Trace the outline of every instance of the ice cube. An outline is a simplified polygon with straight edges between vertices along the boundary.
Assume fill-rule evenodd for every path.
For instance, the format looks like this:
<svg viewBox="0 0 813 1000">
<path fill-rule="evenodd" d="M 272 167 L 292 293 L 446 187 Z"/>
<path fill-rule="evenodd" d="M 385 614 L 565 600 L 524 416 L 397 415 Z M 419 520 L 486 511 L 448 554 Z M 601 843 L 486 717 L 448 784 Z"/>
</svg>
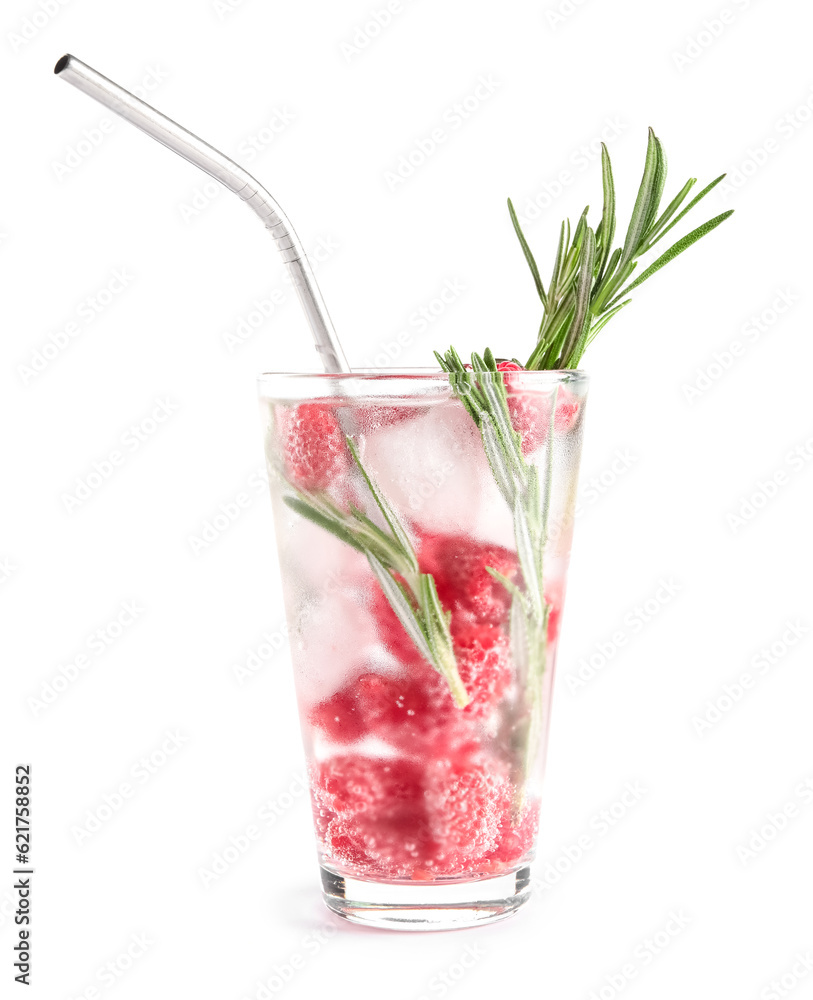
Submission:
<svg viewBox="0 0 813 1000">
<path fill-rule="evenodd" d="M 477 426 L 459 401 L 453 400 L 443 403 L 434 403 L 420 416 L 390 424 L 383 424 L 363 435 L 361 460 L 398 512 L 420 531 L 460 533 L 501 544 L 510 544 L 512 539 L 510 514 L 494 483 Z"/>
</svg>

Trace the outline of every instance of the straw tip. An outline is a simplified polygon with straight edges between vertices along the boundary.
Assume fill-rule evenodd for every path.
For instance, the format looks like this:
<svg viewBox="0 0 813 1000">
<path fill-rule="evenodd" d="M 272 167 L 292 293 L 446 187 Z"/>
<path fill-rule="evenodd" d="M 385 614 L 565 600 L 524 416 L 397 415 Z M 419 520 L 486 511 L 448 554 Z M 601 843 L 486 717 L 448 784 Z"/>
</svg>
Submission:
<svg viewBox="0 0 813 1000">
<path fill-rule="evenodd" d="M 69 64 L 73 57 L 69 54 L 65 54 L 58 60 L 54 68 L 54 74 L 57 75 L 61 73 Z"/>
</svg>

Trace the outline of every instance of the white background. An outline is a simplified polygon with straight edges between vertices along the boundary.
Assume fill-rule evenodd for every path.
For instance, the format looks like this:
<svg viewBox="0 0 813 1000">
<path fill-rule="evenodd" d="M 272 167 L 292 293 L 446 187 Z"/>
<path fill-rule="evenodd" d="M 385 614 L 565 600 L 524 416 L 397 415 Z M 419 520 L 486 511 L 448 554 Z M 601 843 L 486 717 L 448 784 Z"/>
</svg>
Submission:
<svg viewBox="0 0 813 1000">
<path fill-rule="evenodd" d="M 793 957 L 813 947 L 810 896 L 813 822 L 810 651 L 811 367 L 809 198 L 813 128 L 809 6 L 800 0 L 729 3 L 727 24 L 719 0 L 489 3 L 404 1 L 377 35 L 369 2 L 229 0 L 51 0 L 47 17 L 33 0 L 7 0 L 2 11 L 2 452 L 2 769 L 0 773 L 0 973 L 3 995 L 16 995 L 12 975 L 13 765 L 34 765 L 33 997 L 193 998 L 494 996 L 501 991 L 541 997 L 740 997 L 813 996 L 813 974 Z M 509 193 L 523 216 L 536 200 L 526 232 L 547 274 L 561 217 L 600 204 L 600 168 L 582 149 L 609 128 L 623 225 L 641 174 L 647 125 L 655 126 L 670 159 L 668 198 L 693 174 L 701 184 L 728 169 L 738 181 L 702 203 L 694 222 L 734 207 L 734 218 L 648 283 L 592 347 L 584 364 L 593 377 L 582 469 L 582 513 L 577 526 L 557 680 L 535 897 L 520 915 L 494 928 L 415 936 L 360 930 L 331 919 L 320 901 L 308 804 L 297 783 L 302 761 L 288 657 L 282 641 L 282 611 L 270 505 L 257 475 L 262 459 L 253 377 L 265 369 L 315 368 L 316 356 L 270 239 L 250 213 L 184 161 L 111 116 L 51 74 L 54 61 L 68 50 L 129 88 L 152 85 L 149 100 L 253 170 L 281 202 L 308 248 L 322 247 L 318 277 L 352 365 L 390 351 L 396 364 L 430 364 L 433 347 L 528 355 L 540 312 L 504 206 Z M 492 92 L 403 183 L 386 177 L 485 77 Z M 270 801 L 279 817 L 235 864 L 206 886 L 201 875 Z M 251 499 L 234 523 L 196 554 L 191 539 L 242 491 Z M 114 449 L 125 461 L 79 505 L 64 500 Z M 426 330 L 409 321 L 449 281 L 465 287 Z M 284 300 L 238 347 L 227 341 L 262 299 Z M 88 836 L 82 828 L 124 781 L 134 794 Z M 252 159 L 237 150 L 271 122 L 280 130 Z M 90 304 L 117 271 L 127 276 L 102 311 Z M 51 340 L 66 344 L 34 375 L 26 371 Z M 638 782 L 634 806 L 616 806 L 612 828 L 599 817 Z M 674 911 L 682 930 L 647 950 Z M 114 624 L 125 601 L 141 609 L 127 629 Z M 160 399 L 173 411 L 160 426 L 147 420 Z M 134 935 L 147 936 L 146 952 L 127 959 Z M 137 762 L 152 754 L 165 764 L 150 775 Z M 747 671 L 754 685 L 737 700 L 736 679 Z M 137 449 L 126 444 L 131 426 L 143 426 Z M 260 664 L 241 684 L 234 667 Z M 168 732 L 182 745 L 162 759 Z M 114 639 L 97 654 L 97 629 Z M 634 608 L 651 600 L 643 628 Z"/>
</svg>

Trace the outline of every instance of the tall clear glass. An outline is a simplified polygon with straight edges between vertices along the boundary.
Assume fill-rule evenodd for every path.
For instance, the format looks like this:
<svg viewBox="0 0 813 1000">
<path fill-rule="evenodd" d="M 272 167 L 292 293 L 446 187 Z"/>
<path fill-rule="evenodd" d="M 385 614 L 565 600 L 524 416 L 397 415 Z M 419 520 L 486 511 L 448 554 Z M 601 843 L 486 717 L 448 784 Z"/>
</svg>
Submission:
<svg viewBox="0 0 813 1000">
<path fill-rule="evenodd" d="M 509 915 L 529 896 L 553 678 L 570 550 L 588 378 L 580 371 L 446 373 L 420 370 L 340 374 L 267 374 L 258 381 L 279 556 L 325 901 L 332 910 L 356 922 L 402 929 L 439 929 L 477 924 Z"/>
</svg>

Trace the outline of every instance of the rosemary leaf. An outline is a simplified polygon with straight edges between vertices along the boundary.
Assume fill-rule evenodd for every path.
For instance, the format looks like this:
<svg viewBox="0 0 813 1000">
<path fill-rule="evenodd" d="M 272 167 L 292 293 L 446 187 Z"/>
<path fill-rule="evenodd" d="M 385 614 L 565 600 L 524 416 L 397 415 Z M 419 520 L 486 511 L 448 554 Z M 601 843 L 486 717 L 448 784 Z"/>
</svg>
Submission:
<svg viewBox="0 0 813 1000">
<path fill-rule="evenodd" d="M 513 598 L 517 598 L 524 603 L 524 595 L 518 586 L 511 580 L 495 569 L 487 566 L 486 571 L 506 589 L 511 594 Z"/>
<path fill-rule="evenodd" d="M 501 442 L 512 476 L 522 477 L 524 464 L 521 459 L 520 436 L 511 425 L 504 385 L 501 378 L 495 378 L 477 354 L 472 354 L 473 367 L 481 377 L 479 381 L 487 404 L 487 414 L 493 422 Z"/>
<path fill-rule="evenodd" d="M 572 240 L 569 220 L 562 221 L 552 275 L 543 305 L 543 313 L 535 343 L 525 367 L 530 370 L 569 368 L 579 364 L 585 351 L 597 334 L 627 301 L 626 294 L 731 215 L 725 212 L 684 237 L 633 280 L 638 258 L 642 257 L 718 184 L 725 175 L 716 178 L 689 202 L 684 204 L 697 179 L 690 178 L 662 212 L 658 214 L 667 175 L 666 157 L 660 139 L 649 129 L 645 165 L 623 247 L 612 248 L 616 225 L 616 200 L 612 166 L 606 146 L 602 145 L 602 217 L 591 241 L 586 209 L 579 218 Z"/>
<path fill-rule="evenodd" d="M 657 242 L 674 226 L 707 194 L 725 178 L 725 173 L 716 178 L 695 196 L 695 197 L 674 219 L 669 225 L 665 228 L 653 239 L 649 239 L 645 249 L 648 250 Z"/>
<path fill-rule="evenodd" d="M 684 237 L 676 243 L 643 272 L 631 283 L 608 305 L 611 308 L 634 288 L 638 286 L 685 250 L 714 229 L 733 214 L 733 210 L 728 210 L 705 223 Z"/>
<path fill-rule="evenodd" d="M 505 457 L 492 418 L 487 412 L 483 410 L 479 419 L 479 425 L 485 453 L 498 489 L 509 506 L 513 506 L 515 491 L 512 474 L 506 463 Z"/>
<path fill-rule="evenodd" d="M 517 677 L 518 686 L 522 691 L 526 690 L 529 676 L 530 659 L 528 646 L 527 615 L 527 608 L 521 593 L 517 590 L 513 594 L 510 612 L 510 633 L 512 654 Z"/>
<path fill-rule="evenodd" d="M 531 539 L 527 521 L 527 516 L 520 498 L 516 499 L 513 512 L 514 522 L 514 531 L 518 557 L 528 592 L 531 607 L 537 619 L 541 620 L 543 609 L 541 581 L 539 577 L 536 554 Z"/>
<path fill-rule="evenodd" d="M 368 552 L 367 557 L 371 567 L 391 607 L 419 652 L 429 663 L 433 663 L 433 656 L 427 638 L 403 589 L 373 553 Z"/>
<path fill-rule="evenodd" d="M 650 127 L 644 171 L 628 229 L 619 265 L 620 270 L 637 255 L 649 221 L 654 217 L 651 207 L 659 165 L 658 143 L 653 130 Z"/>
<path fill-rule="evenodd" d="M 434 579 L 430 574 L 420 574 L 420 603 L 424 615 L 426 632 L 432 654 L 431 662 L 447 681 L 453 698 L 458 708 L 464 708 L 471 700 L 460 677 L 454 654 L 453 645 L 449 629 L 449 618 L 443 610 L 439 600 Z"/>
<path fill-rule="evenodd" d="M 405 557 L 410 564 L 411 572 L 418 572 L 418 563 L 408 535 L 397 514 L 386 499 L 377 485 L 367 473 L 360 459 L 355 443 L 351 437 L 347 436 L 347 445 L 375 501 L 392 532 Z"/>
<path fill-rule="evenodd" d="M 537 291 L 543 305 L 547 305 L 547 299 L 542 280 L 535 260 L 522 230 L 511 200 L 509 197 L 507 203 L 512 223 L 534 280 Z"/>
<path fill-rule="evenodd" d="M 595 254 L 595 239 L 592 229 L 587 227 L 580 260 L 579 273 L 579 283 L 576 293 L 576 306 L 567 339 L 562 350 L 562 368 L 572 368 L 571 355 L 576 351 L 583 350 L 582 343 L 586 338 L 590 320 L 590 296 L 592 285 Z"/>
<path fill-rule="evenodd" d="M 342 541 L 359 551 L 363 552 L 364 548 L 344 525 L 329 517 L 316 507 L 299 497 L 287 496 L 283 501 L 295 512 L 326 530 Z"/>
<path fill-rule="evenodd" d="M 655 176 L 653 184 L 653 190 L 646 219 L 645 232 L 650 230 L 656 219 L 663 193 L 667 172 L 666 158 L 660 141 L 655 137 L 656 150 L 657 154 Z M 641 249 L 639 244 L 639 254 Z"/>
<path fill-rule="evenodd" d="M 549 285 L 548 298 L 554 302 L 559 294 L 558 282 L 566 251 L 566 224 L 569 232 L 569 224 L 566 219 L 561 226 L 559 243 L 555 260 L 554 269 Z"/>
<path fill-rule="evenodd" d="M 655 237 L 668 222 L 683 202 L 686 196 L 689 192 L 696 182 L 697 178 L 690 178 L 663 212 L 653 224 L 646 236 L 647 246 L 648 250 L 656 241 Z M 687 212 L 693 205 L 689 205 L 686 209 Z"/>
<path fill-rule="evenodd" d="M 610 158 L 606 145 L 601 142 L 602 156 L 603 211 L 600 225 L 602 250 L 598 268 L 599 281 L 601 280 L 605 266 L 610 257 L 612 244 L 614 238 L 616 222 L 615 209 L 615 191 Z"/>
</svg>

